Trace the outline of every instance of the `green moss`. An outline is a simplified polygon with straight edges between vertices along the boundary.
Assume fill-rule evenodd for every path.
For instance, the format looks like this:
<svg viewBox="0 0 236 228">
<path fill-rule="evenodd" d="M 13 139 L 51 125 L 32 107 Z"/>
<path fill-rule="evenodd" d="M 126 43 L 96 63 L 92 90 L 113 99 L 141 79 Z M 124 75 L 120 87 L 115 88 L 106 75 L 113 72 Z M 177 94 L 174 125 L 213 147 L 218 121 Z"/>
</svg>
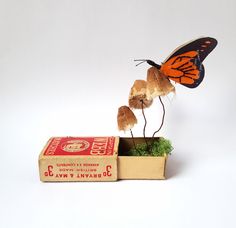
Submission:
<svg viewBox="0 0 236 228">
<path fill-rule="evenodd" d="M 148 145 L 148 150 L 146 143 L 138 144 L 137 143 L 136 148 L 132 148 L 129 152 L 129 155 L 132 156 L 162 156 L 171 154 L 171 152 L 173 149 L 173 148 L 170 141 L 166 139 L 161 137 Z"/>
</svg>

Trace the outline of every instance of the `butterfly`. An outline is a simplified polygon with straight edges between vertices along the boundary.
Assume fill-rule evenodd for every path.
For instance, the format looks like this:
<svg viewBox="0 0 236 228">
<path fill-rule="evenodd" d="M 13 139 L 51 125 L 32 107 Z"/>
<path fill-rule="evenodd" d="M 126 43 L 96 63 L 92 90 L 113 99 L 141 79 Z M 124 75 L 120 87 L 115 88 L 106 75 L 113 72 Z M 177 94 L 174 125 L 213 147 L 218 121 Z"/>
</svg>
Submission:
<svg viewBox="0 0 236 228">
<path fill-rule="evenodd" d="M 205 72 L 204 67 L 202 63 L 211 51 L 215 48 L 217 44 L 217 40 L 213 38 L 209 37 L 202 37 L 204 38 L 199 38 L 189 42 L 181 46 L 174 50 L 168 58 L 160 65 L 151 60 L 146 59 L 136 60 L 134 61 L 142 61 L 136 65 L 136 66 L 144 62 L 146 62 L 150 65 L 157 68 L 160 72 L 168 78 L 187 87 L 192 88 L 196 88 L 202 81 L 204 77 Z"/>
</svg>

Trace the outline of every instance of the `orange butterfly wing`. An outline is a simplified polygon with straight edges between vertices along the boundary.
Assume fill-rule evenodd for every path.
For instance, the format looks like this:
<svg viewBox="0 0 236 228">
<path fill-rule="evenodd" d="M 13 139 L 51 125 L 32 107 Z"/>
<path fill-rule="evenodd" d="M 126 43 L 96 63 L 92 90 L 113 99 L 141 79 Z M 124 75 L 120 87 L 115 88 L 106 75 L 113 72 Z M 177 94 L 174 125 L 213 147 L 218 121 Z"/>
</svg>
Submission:
<svg viewBox="0 0 236 228">
<path fill-rule="evenodd" d="M 166 62 L 161 65 L 160 71 L 169 78 L 174 81 L 181 84 L 188 86 L 194 85 L 200 78 L 200 74 L 203 69 L 203 66 L 198 59 L 199 59 L 198 52 L 196 51 L 189 51 L 182 54 L 177 55 L 167 60 Z"/>
<path fill-rule="evenodd" d="M 215 38 L 207 37 L 204 37 L 191 41 L 177 48 L 173 52 L 162 65 L 157 64 L 153 61 L 148 59 L 140 60 L 135 60 L 138 61 L 146 62 L 150 65 L 157 68 L 163 74 L 168 78 L 189 88 L 195 88 L 200 85 L 204 77 L 205 72 L 204 67 L 202 63 L 209 54 L 217 45 L 217 41 Z"/>
</svg>

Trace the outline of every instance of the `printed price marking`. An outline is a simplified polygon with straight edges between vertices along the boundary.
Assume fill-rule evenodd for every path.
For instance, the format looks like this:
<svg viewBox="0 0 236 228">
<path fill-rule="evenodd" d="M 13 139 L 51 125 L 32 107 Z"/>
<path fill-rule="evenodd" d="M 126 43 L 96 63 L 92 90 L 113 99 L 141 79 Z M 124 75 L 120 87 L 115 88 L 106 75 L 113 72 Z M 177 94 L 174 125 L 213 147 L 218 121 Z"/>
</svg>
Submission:
<svg viewBox="0 0 236 228">
<path fill-rule="evenodd" d="M 52 177 L 53 175 L 53 166 L 51 165 L 49 165 L 47 171 L 45 172 L 44 173 L 45 176 L 49 176 Z"/>
<path fill-rule="evenodd" d="M 106 167 L 106 171 L 104 173 L 103 171 L 103 176 L 108 176 L 108 177 L 112 176 L 111 170 L 112 166 L 111 165 L 107 165 Z"/>
</svg>

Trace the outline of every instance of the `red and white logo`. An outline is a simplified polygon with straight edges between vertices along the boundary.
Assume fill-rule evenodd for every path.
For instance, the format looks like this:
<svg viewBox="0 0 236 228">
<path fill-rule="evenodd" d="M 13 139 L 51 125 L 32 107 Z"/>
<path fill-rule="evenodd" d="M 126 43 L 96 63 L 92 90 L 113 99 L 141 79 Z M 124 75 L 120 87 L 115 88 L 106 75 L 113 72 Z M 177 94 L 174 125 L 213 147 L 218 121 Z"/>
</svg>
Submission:
<svg viewBox="0 0 236 228">
<path fill-rule="evenodd" d="M 74 153 L 83 151 L 89 148 L 90 145 L 89 142 L 88 142 L 84 140 L 71 140 L 67 141 L 63 143 L 62 142 L 61 148 L 63 151 L 68 152 Z"/>
</svg>

